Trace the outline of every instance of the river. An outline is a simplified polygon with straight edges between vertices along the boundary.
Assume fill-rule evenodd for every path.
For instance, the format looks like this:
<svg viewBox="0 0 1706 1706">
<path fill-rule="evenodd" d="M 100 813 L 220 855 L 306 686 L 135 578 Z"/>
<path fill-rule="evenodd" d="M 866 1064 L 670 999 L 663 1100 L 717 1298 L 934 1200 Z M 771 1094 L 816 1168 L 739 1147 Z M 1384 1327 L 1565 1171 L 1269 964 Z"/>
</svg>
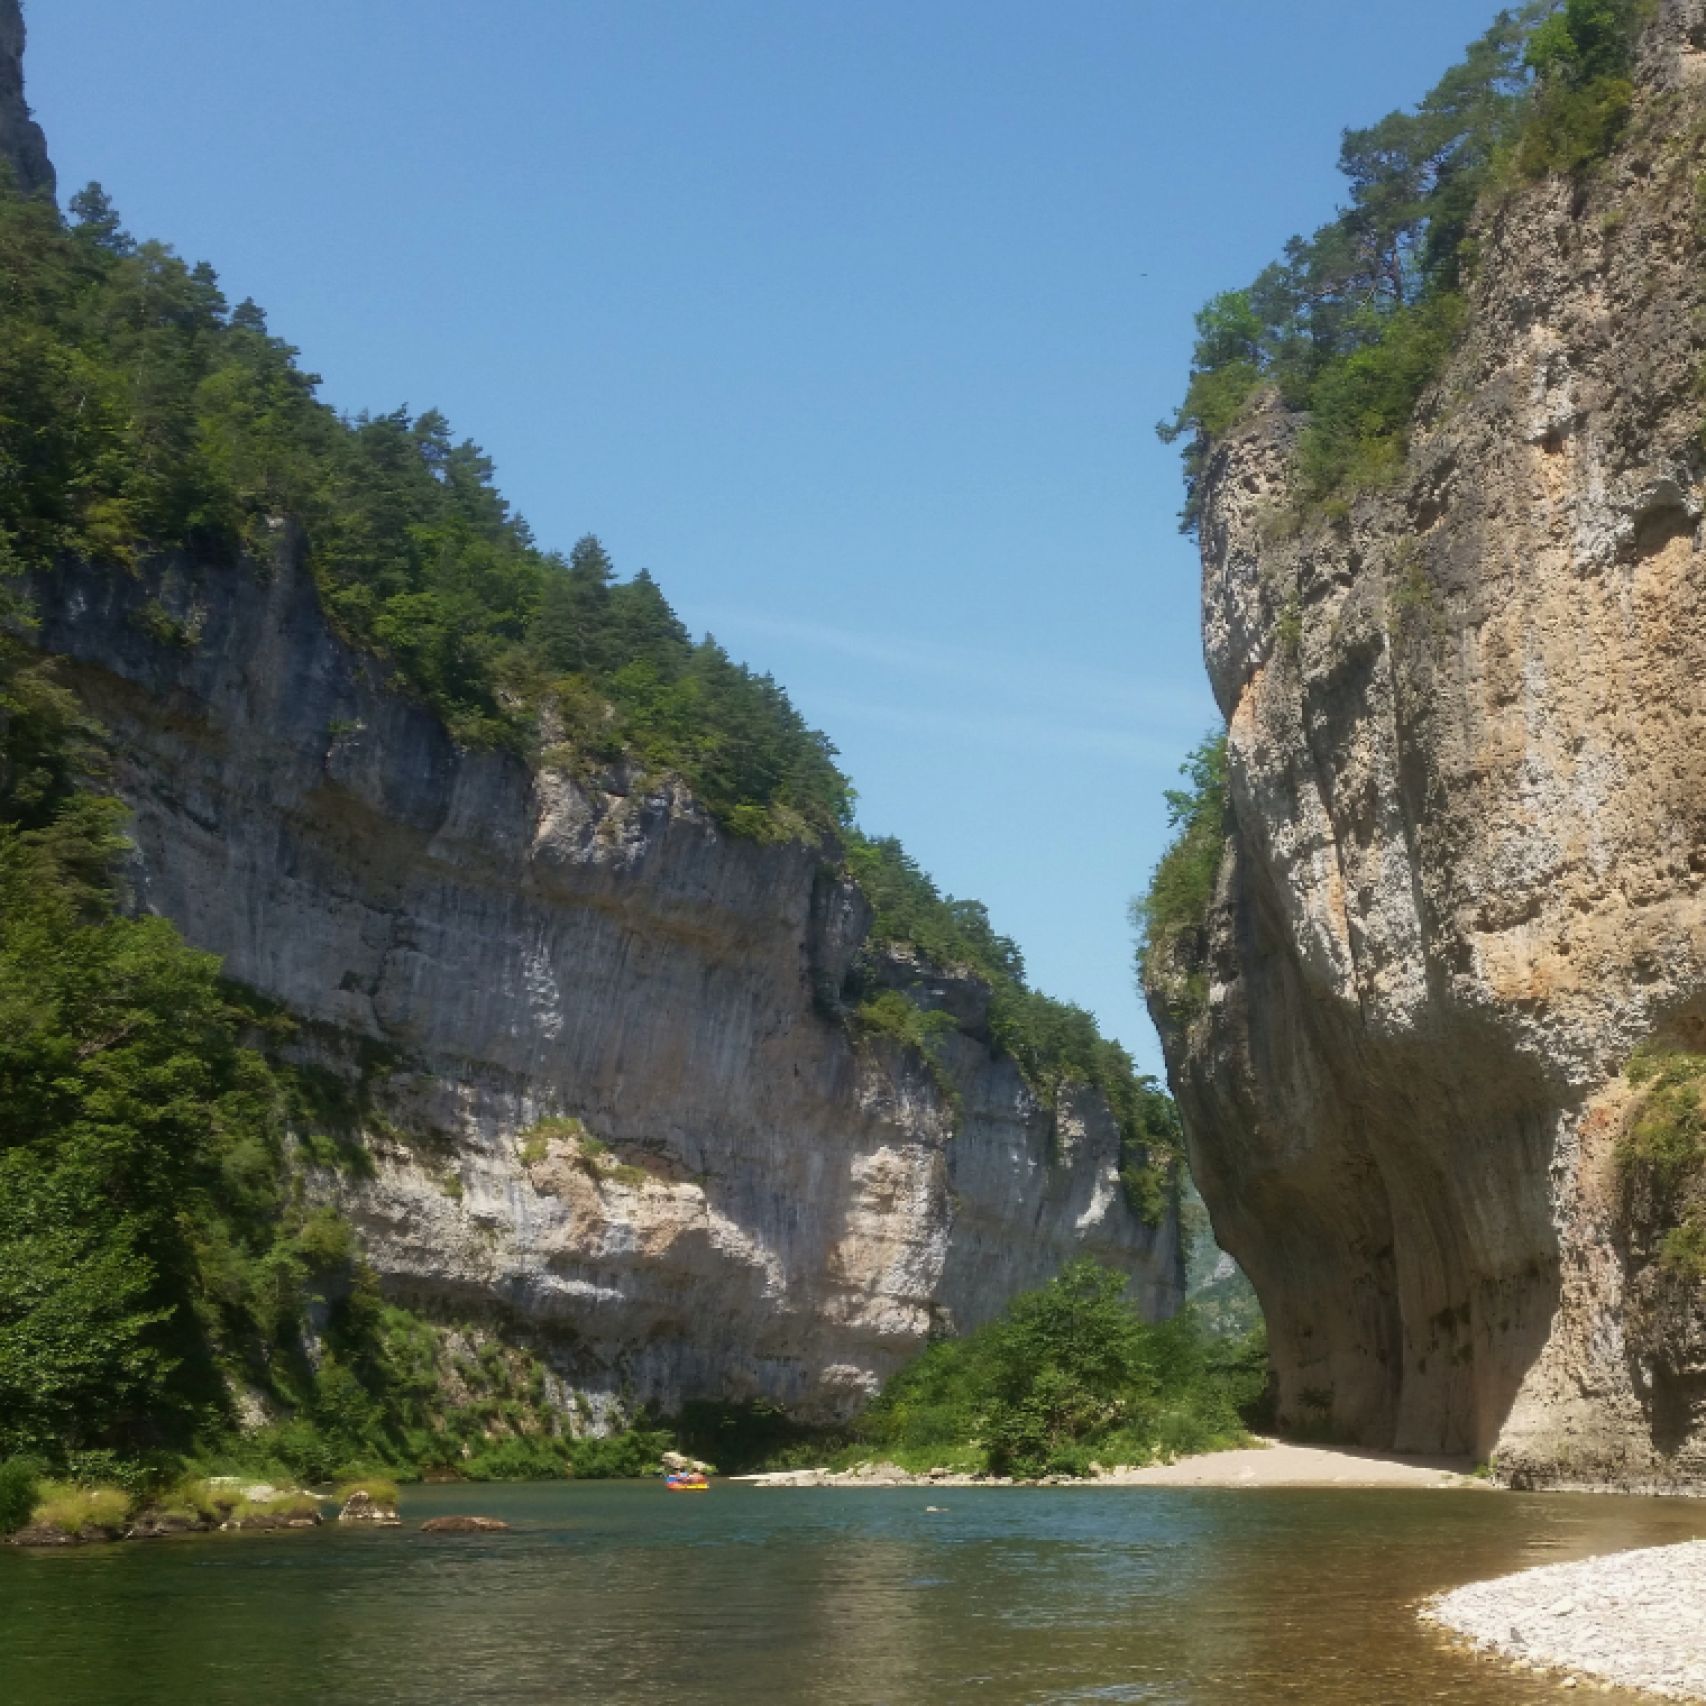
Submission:
<svg viewBox="0 0 1706 1706">
<path fill-rule="evenodd" d="M 696 1706 L 1143 1703 L 1147 1706 L 1418 1706 L 1504 1706 L 1582 1698 L 1554 1684 L 1447 1651 L 1413 1620 L 1413 1602 L 1432 1590 L 1534 1564 L 1706 1535 L 1706 1503 L 1468 1492 L 1095 1489 L 765 1491 L 723 1484 L 707 1495 L 671 1495 L 656 1485 L 590 1483 L 406 1488 L 403 1530 L 193 1537 L 39 1553 L 0 1549 L 0 1697 L 10 1706 L 446 1706 Z M 417 1532 L 423 1517 L 460 1511 L 503 1517 L 510 1534 L 441 1538 Z"/>
</svg>

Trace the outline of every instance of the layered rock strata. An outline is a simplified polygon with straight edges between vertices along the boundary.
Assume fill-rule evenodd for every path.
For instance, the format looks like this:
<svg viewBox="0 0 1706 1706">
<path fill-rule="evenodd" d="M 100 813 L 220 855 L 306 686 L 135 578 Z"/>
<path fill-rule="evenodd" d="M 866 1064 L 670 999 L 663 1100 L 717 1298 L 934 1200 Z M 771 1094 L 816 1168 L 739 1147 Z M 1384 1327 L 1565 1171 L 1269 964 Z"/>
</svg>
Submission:
<svg viewBox="0 0 1706 1706">
<path fill-rule="evenodd" d="M 1522 1483 L 1678 1487 L 1706 1478 L 1706 1288 L 1662 1254 L 1662 1232 L 1633 1213 L 1617 1160 L 1634 1092 L 1623 1070 L 1638 1047 L 1706 1048 L 1706 455 L 1701 447 L 1706 356 L 1706 5 L 1666 0 L 1644 43 L 1636 118 L 1618 155 L 1582 181 L 1553 180 L 1514 191 L 1484 216 L 1463 346 L 1422 405 L 1402 479 L 1332 517 L 1300 511 L 1291 492 L 1296 420 L 1269 409 L 1214 448 L 1203 495 L 1204 640 L 1213 687 L 1229 726 L 1229 831 L 1214 906 L 1188 972 L 1200 999 L 1162 978 L 1151 995 L 1217 1238 L 1252 1277 L 1267 1312 L 1284 1421 L 1381 1446 L 1475 1454 Z"/>
<path fill-rule="evenodd" d="M 268 572 L 174 559 L 137 576 L 70 565 L 35 582 L 39 639 L 113 736 L 113 785 L 134 810 L 131 892 L 299 1020 L 297 1052 L 356 1081 L 371 1171 L 318 1169 L 314 1189 L 342 1206 L 389 1295 L 445 1313 L 509 1319 L 540 1348 L 595 1418 L 641 1401 L 768 1399 L 818 1420 L 847 1414 L 936 1327 L 972 1327 L 1079 1253 L 1120 1265 L 1151 1315 L 1170 1313 L 1183 1290 L 1176 1220 L 1145 1226 L 1121 1191 L 1119 1131 L 1100 1096 L 1080 1091 L 1048 1109 L 989 1042 L 986 989 L 974 981 L 892 959 L 889 981 L 955 1018 L 940 1071 L 894 1044 L 856 1042 L 838 1004 L 870 915 L 824 846 L 760 844 L 727 836 L 681 786 L 618 770 L 590 780 L 455 745 L 434 715 L 389 689 L 377 665 L 328 629 L 298 541 L 285 538 Z"/>
</svg>

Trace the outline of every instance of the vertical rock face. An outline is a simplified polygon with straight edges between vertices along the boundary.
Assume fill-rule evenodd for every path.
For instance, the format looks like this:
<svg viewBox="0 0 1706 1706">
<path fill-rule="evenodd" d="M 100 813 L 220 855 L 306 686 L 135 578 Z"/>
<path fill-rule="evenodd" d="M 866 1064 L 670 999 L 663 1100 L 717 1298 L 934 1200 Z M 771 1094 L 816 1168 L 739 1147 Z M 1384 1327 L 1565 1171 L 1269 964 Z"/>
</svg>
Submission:
<svg viewBox="0 0 1706 1706">
<path fill-rule="evenodd" d="M 54 194 L 56 182 L 42 131 L 33 120 L 24 95 L 23 62 L 25 43 L 25 26 L 20 0 L 0 0 L 0 160 L 8 164 L 18 187 L 28 193 Z"/>
<path fill-rule="evenodd" d="M 179 560 L 138 578 L 69 565 L 35 585 L 40 639 L 115 737 L 114 785 L 134 809 L 134 896 L 299 1018 L 298 1052 L 360 1081 L 368 1176 L 321 1169 L 314 1188 L 343 1207 L 388 1292 L 414 1304 L 518 1321 L 587 1401 L 770 1398 L 818 1419 L 846 1414 L 937 1325 L 973 1326 L 1083 1252 L 1125 1268 L 1150 1314 L 1175 1309 L 1183 1286 L 1176 1222 L 1148 1227 L 1126 1206 L 1117 1126 L 1097 1095 L 1045 1109 L 988 1041 L 983 987 L 896 962 L 894 980 L 955 1015 L 946 1063 L 958 1110 L 919 1059 L 884 1043 L 855 1047 L 833 1007 L 869 923 L 864 901 L 815 847 L 731 839 L 678 787 L 615 773 L 594 784 L 453 745 L 435 718 L 386 689 L 374 666 L 331 635 L 298 552 L 287 544 L 270 576 Z"/>
<path fill-rule="evenodd" d="M 1633 1094 L 1622 1068 L 1641 1044 L 1706 1048 L 1706 462 L 1702 447 L 1706 236 L 1699 189 L 1706 156 L 1706 6 L 1668 0 L 1646 42 L 1636 120 L 1618 156 L 1581 184 L 1555 180 L 1518 191 L 1486 217 L 1465 345 L 1422 408 L 1402 483 L 1356 500 L 1347 518 L 1296 520 L 1287 500 L 1293 421 L 1272 411 L 1215 449 L 1203 523 L 1205 653 L 1229 732 L 1230 834 L 1201 955 L 1207 1008 L 1188 1014 L 1154 1003 L 1216 1237 L 1249 1271 L 1267 1311 L 1284 1417 L 1386 1447 L 1475 1452 L 1519 1480 L 1673 1486 L 1706 1478 L 1706 1287 L 1660 1259 L 1656 1233 L 1632 1214 L 1615 1157 Z"/>
</svg>

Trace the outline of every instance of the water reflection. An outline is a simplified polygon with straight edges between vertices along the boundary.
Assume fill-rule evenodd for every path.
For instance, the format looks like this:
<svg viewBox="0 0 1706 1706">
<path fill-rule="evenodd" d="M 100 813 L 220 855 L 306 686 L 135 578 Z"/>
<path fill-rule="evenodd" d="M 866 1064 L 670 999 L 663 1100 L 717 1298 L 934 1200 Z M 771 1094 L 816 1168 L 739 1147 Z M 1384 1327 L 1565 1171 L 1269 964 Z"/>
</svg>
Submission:
<svg viewBox="0 0 1706 1706">
<path fill-rule="evenodd" d="M 1422 1701 L 1508 1706 L 1564 1700 L 1564 1690 L 1450 1653 L 1414 1622 L 1413 1602 L 1433 1589 L 1537 1562 L 1706 1535 L 1706 1506 L 1684 1503 L 1408 1492 L 956 1491 L 938 1514 L 921 1491 L 766 1493 L 731 1487 L 688 1501 L 647 1486 L 418 1489 L 405 1504 L 406 1517 L 477 1508 L 516 1523 L 512 1535 L 439 1539 L 415 1531 L 209 1538 L 50 1555 L 0 1554 L 0 1663 L 8 1706 L 182 1705 L 433 1706 L 444 1703 L 757 1706 L 774 1701 L 836 1706 L 1141 1702 L 1148 1706 L 1405 1706 Z"/>
</svg>

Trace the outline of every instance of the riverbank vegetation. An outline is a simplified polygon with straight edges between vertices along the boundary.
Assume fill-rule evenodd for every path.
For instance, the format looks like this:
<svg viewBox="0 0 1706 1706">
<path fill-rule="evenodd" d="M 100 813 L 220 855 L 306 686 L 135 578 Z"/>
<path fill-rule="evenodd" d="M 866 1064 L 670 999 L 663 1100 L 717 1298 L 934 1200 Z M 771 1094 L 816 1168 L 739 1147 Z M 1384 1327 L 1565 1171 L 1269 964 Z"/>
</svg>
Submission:
<svg viewBox="0 0 1706 1706">
<path fill-rule="evenodd" d="M 1237 1338 L 1213 1336 L 1189 1310 L 1169 1322 L 1145 1322 L 1127 1297 L 1124 1274 L 1081 1260 L 1044 1287 L 1015 1300 L 999 1319 L 969 1335 L 937 1341 L 889 1381 L 832 1462 L 837 1469 L 879 1459 L 919 1473 L 941 1465 L 963 1472 L 1033 1478 L 1049 1475 L 1083 1476 L 1093 1463 L 1136 1465 L 1248 1443 L 1247 1426 L 1259 1416 L 1267 1379 L 1266 1342 L 1259 1331 Z"/>
<path fill-rule="evenodd" d="M 1185 441 L 1186 529 L 1196 527 L 1209 451 L 1264 396 L 1304 416 L 1296 454 L 1297 498 L 1332 514 L 1352 491 L 1389 480 L 1402 464 L 1414 408 L 1457 341 L 1465 316 L 1463 287 L 1477 260 L 1473 218 L 1483 197 L 1549 174 L 1580 174 L 1612 150 L 1626 125 L 1633 98 L 1631 75 L 1639 27 L 1652 11 L 1650 0 L 1535 0 L 1500 15 L 1417 106 L 1344 134 L 1339 164 L 1349 189 L 1345 209 L 1309 237 L 1298 236 L 1249 286 L 1214 297 L 1197 315 L 1197 341 L 1187 395 L 1161 436 Z"/>
</svg>

